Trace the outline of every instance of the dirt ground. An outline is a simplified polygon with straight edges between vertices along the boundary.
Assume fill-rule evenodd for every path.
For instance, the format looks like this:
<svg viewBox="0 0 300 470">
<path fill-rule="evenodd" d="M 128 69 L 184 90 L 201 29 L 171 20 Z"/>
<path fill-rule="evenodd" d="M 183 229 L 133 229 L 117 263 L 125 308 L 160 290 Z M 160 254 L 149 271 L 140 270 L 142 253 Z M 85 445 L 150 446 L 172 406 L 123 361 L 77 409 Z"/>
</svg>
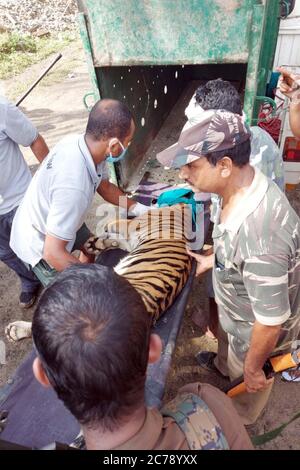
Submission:
<svg viewBox="0 0 300 470">
<path fill-rule="evenodd" d="M 23 103 L 22 108 L 36 125 L 51 147 L 61 138 L 69 133 L 83 132 L 86 124 L 87 113 L 82 103 L 82 98 L 91 88 L 82 50 L 77 42 L 63 51 L 63 58 L 46 81 L 38 86 Z M 196 364 L 194 356 L 201 349 L 216 350 L 216 342 L 207 338 L 201 329 L 194 325 L 191 319 L 192 314 L 200 308 L 207 312 L 208 304 L 203 279 L 195 279 L 177 345 L 166 389 L 166 400 L 174 395 L 179 387 L 186 383 L 197 381 L 208 382 L 218 386 L 226 384 L 214 374 L 200 369 Z M 18 307 L 19 285 L 15 274 L 0 262 L 0 339 L 4 340 L 6 345 L 6 365 L 0 365 L 0 386 L 4 385 L 12 376 L 16 368 L 31 348 L 31 339 L 15 344 L 8 343 L 4 337 L 4 328 L 11 321 L 19 319 L 30 320 L 34 309 L 22 310 Z M 300 408 L 300 384 L 283 383 L 278 376 L 269 403 L 257 423 L 248 429 L 251 435 L 261 434 L 272 429 L 289 420 Z M 52 59 L 48 58 L 44 63 L 35 65 L 14 80 L 1 83 L 0 87 L 7 97 L 14 100 L 19 93 L 21 86 L 34 80 L 40 72 Z M 300 419 L 287 427 L 279 437 L 264 445 L 263 449 L 300 449 Z M 287 195 L 298 214 L 300 213 L 300 186 Z M 93 230 L 96 223 L 96 209 L 100 202 L 100 198 L 96 197 L 87 222 Z M 37 163 L 27 149 L 23 153 L 34 172 Z"/>
</svg>

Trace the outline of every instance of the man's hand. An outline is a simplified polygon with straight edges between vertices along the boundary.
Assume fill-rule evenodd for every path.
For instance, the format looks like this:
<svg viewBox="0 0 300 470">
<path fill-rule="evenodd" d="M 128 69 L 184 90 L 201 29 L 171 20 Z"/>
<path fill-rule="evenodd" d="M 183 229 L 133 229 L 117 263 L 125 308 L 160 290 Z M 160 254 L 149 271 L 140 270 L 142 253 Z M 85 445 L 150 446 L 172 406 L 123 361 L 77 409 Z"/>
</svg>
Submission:
<svg viewBox="0 0 300 470">
<path fill-rule="evenodd" d="M 114 184 L 105 179 L 101 181 L 101 182 L 97 190 L 98 194 L 106 201 L 110 203 L 123 208 L 128 209 L 136 203 L 134 200 L 128 198 L 127 195 Z"/>
<path fill-rule="evenodd" d="M 55 237 L 54 235 L 46 234 L 43 252 L 43 259 L 51 266 L 57 271 L 62 271 L 71 265 L 79 262 L 78 258 L 74 256 L 66 250 L 67 241 Z"/>
<path fill-rule="evenodd" d="M 147 206 L 138 202 L 137 202 L 129 208 L 128 213 L 129 216 L 133 216 L 135 217 L 140 216 L 153 209 L 157 209 L 157 206 L 155 205 L 151 206 Z"/>
<path fill-rule="evenodd" d="M 265 362 L 274 350 L 280 334 L 281 329 L 281 325 L 270 326 L 261 324 L 256 320 L 253 327 L 250 343 L 250 346 L 244 362 L 244 379 L 247 391 L 250 393 L 254 393 L 262 390 L 272 383 L 273 379 L 267 379 L 262 368 Z"/>
<path fill-rule="evenodd" d="M 197 261 L 196 277 L 210 269 L 214 268 L 213 267 L 214 254 L 207 255 L 203 255 L 197 254 L 193 252 L 187 248 L 187 253 Z"/>
<path fill-rule="evenodd" d="M 255 393 L 266 388 L 274 379 L 273 378 L 269 379 L 267 379 L 263 370 L 259 369 L 255 371 L 251 370 L 248 370 L 248 369 L 245 363 L 244 372 L 244 380 L 246 387 L 248 393 Z"/>
<path fill-rule="evenodd" d="M 290 127 L 292 131 L 296 138 L 300 139 L 300 75 L 296 75 L 290 72 L 285 69 L 281 67 L 277 69 L 282 74 L 279 80 L 279 88 L 282 93 L 287 96 L 291 99 L 289 110 L 289 117 Z"/>
<path fill-rule="evenodd" d="M 80 263 L 85 264 L 93 264 L 95 261 L 95 255 L 93 254 L 87 254 L 83 248 L 80 252 L 79 257 L 78 259 Z"/>
<path fill-rule="evenodd" d="M 281 92 L 282 93 L 286 96 L 290 98 L 294 98 L 297 93 L 299 93 L 300 83 L 300 75 L 297 75 L 287 70 L 282 67 L 277 68 L 277 69 L 281 74 L 280 78 L 279 79 L 279 88 Z"/>
</svg>

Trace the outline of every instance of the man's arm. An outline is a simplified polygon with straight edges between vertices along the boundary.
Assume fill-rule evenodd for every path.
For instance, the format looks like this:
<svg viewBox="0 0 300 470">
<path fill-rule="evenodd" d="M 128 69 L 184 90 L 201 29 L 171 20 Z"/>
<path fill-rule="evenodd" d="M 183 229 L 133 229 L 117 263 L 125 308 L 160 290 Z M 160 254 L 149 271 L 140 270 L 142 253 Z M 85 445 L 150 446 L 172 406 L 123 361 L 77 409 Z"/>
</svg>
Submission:
<svg viewBox="0 0 300 470">
<path fill-rule="evenodd" d="M 291 315 L 289 299 L 289 287 L 288 280 L 289 258 L 287 254 L 274 254 L 266 254 L 244 260 L 243 275 L 244 284 L 248 294 L 255 319 L 250 342 L 250 346 L 244 364 L 244 376 L 247 389 L 250 392 L 255 392 L 265 387 L 268 383 L 262 369 L 264 362 L 268 359 L 278 343 L 280 332 L 282 327 Z"/>
<path fill-rule="evenodd" d="M 66 250 L 67 241 L 59 239 L 51 235 L 47 234 L 46 235 L 43 253 L 43 259 L 50 265 L 59 272 L 62 271 L 72 264 L 81 262 L 74 256 Z"/>
<path fill-rule="evenodd" d="M 289 112 L 290 120 L 290 126 L 292 131 L 295 136 L 296 137 L 300 139 L 300 99 L 297 101 L 292 101 L 290 105 L 290 114 Z"/>
<path fill-rule="evenodd" d="M 105 179 L 101 181 L 97 191 L 102 198 L 108 202 L 121 207 L 128 209 L 136 204 L 136 201 L 130 199 L 126 197 L 125 193 L 112 183 Z"/>
<path fill-rule="evenodd" d="M 11 103 L 7 101 L 6 105 L 5 126 L 4 130 L 7 136 L 13 141 L 18 144 L 26 147 L 30 146 L 34 154 L 39 161 L 42 161 L 44 157 L 48 154 L 49 150 L 42 136 L 38 132 L 36 128 L 26 115 L 22 113 L 20 109 Z"/>
<path fill-rule="evenodd" d="M 34 141 L 30 146 L 31 149 L 33 153 L 37 159 L 40 163 L 42 162 L 49 152 L 49 149 L 43 137 L 42 137 L 39 133 L 37 137 Z"/>
<path fill-rule="evenodd" d="M 128 210 L 128 215 L 136 217 L 142 215 L 151 209 L 151 207 L 145 205 L 138 202 L 127 197 L 125 193 L 112 183 L 111 183 L 105 178 L 100 184 L 97 190 L 100 196 L 108 202 Z M 152 206 L 153 208 L 156 206 Z"/>
<path fill-rule="evenodd" d="M 277 343 L 281 329 L 281 325 L 267 326 L 255 321 L 253 328 L 250 345 L 244 364 L 244 379 L 248 393 L 254 393 L 266 387 L 271 381 L 267 380 L 262 368 L 266 360 L 269 358 Z"/>
<path fill-rule="evenodd" d="M 296 75 L 289 71 L 281 67 L 280 66 L 277 70 L 282 73 L 279 82 L 279 89 L 283 94 L 291 99 L 289 112 L 290 126 L 293 133 L 295 137 L 300 138 L 300 76 Z"/>
</svg>

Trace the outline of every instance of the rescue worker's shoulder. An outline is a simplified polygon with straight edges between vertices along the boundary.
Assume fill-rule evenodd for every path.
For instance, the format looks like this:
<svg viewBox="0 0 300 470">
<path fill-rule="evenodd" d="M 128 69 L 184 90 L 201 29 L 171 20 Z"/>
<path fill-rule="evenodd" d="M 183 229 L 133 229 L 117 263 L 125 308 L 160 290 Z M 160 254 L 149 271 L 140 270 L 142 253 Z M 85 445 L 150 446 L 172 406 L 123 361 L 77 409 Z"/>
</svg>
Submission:
<svg viewBox="0 0 300 470">
<path fill-rule="evenodd" d="M 184 396 L 195 395 L 201 399 L 207 407 L 207 409 L 203 408 L 204 412 L 198 412 L 202 405 L 195 406 L 195 413 L 192 418 L 201 424 L 202 429 L 205 429 L 206 422 L 210 424 L 210 432 L 212 429 L 212 421 L 215 427 L 214 435 L 221 435 L 220 432 L 224 435 L 230 449 L 253 449 L 253 446 L 244 426 L 234 407 L 230 398 L 217 388 L 209 384 L 202 384 L 198 382 L 186 385 L 180 389 L 175 399 L 175 405 L 183 401 Z M 215 440 L 216 449 L 223 445 L 222 439 Z M 216 419 L 214 421 L 211 415 Z M 168 403 L 165 407 L 169 407 Z"/>
</svg>

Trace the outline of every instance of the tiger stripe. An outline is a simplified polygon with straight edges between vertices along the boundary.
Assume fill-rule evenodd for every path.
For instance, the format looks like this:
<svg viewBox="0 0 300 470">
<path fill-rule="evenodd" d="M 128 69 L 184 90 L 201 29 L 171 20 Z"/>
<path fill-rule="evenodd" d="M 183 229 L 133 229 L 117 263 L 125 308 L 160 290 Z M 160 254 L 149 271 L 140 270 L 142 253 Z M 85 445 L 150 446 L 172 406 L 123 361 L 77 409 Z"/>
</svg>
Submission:
<svg viewBox="0 0 300 470">
<path fill-rule="evenodd" d="M 189 207 L 182 205 L 177 205 L 170 207 L 164 207 L 134 219 L 134 223 L 128 219 L 126 227 L 123 220 L 115 223 L 108 227 L 108 232 L 112 231 L 115 235 L 120 230 L 124 237 L 124 230 L 126 230 L 131 241 L 135 244 L 130 252 L 114 268 L 115 272 L 126 278 L 141 296 L 148 312 L 155 320 L 159 318 L 161 314 L 171 306 L 187 281 L 191 270 L 191 259 L 186 250 L 187 236 L 185 234 L 189 223 L 191 227 L 191 215 Z"/>
</svg>

